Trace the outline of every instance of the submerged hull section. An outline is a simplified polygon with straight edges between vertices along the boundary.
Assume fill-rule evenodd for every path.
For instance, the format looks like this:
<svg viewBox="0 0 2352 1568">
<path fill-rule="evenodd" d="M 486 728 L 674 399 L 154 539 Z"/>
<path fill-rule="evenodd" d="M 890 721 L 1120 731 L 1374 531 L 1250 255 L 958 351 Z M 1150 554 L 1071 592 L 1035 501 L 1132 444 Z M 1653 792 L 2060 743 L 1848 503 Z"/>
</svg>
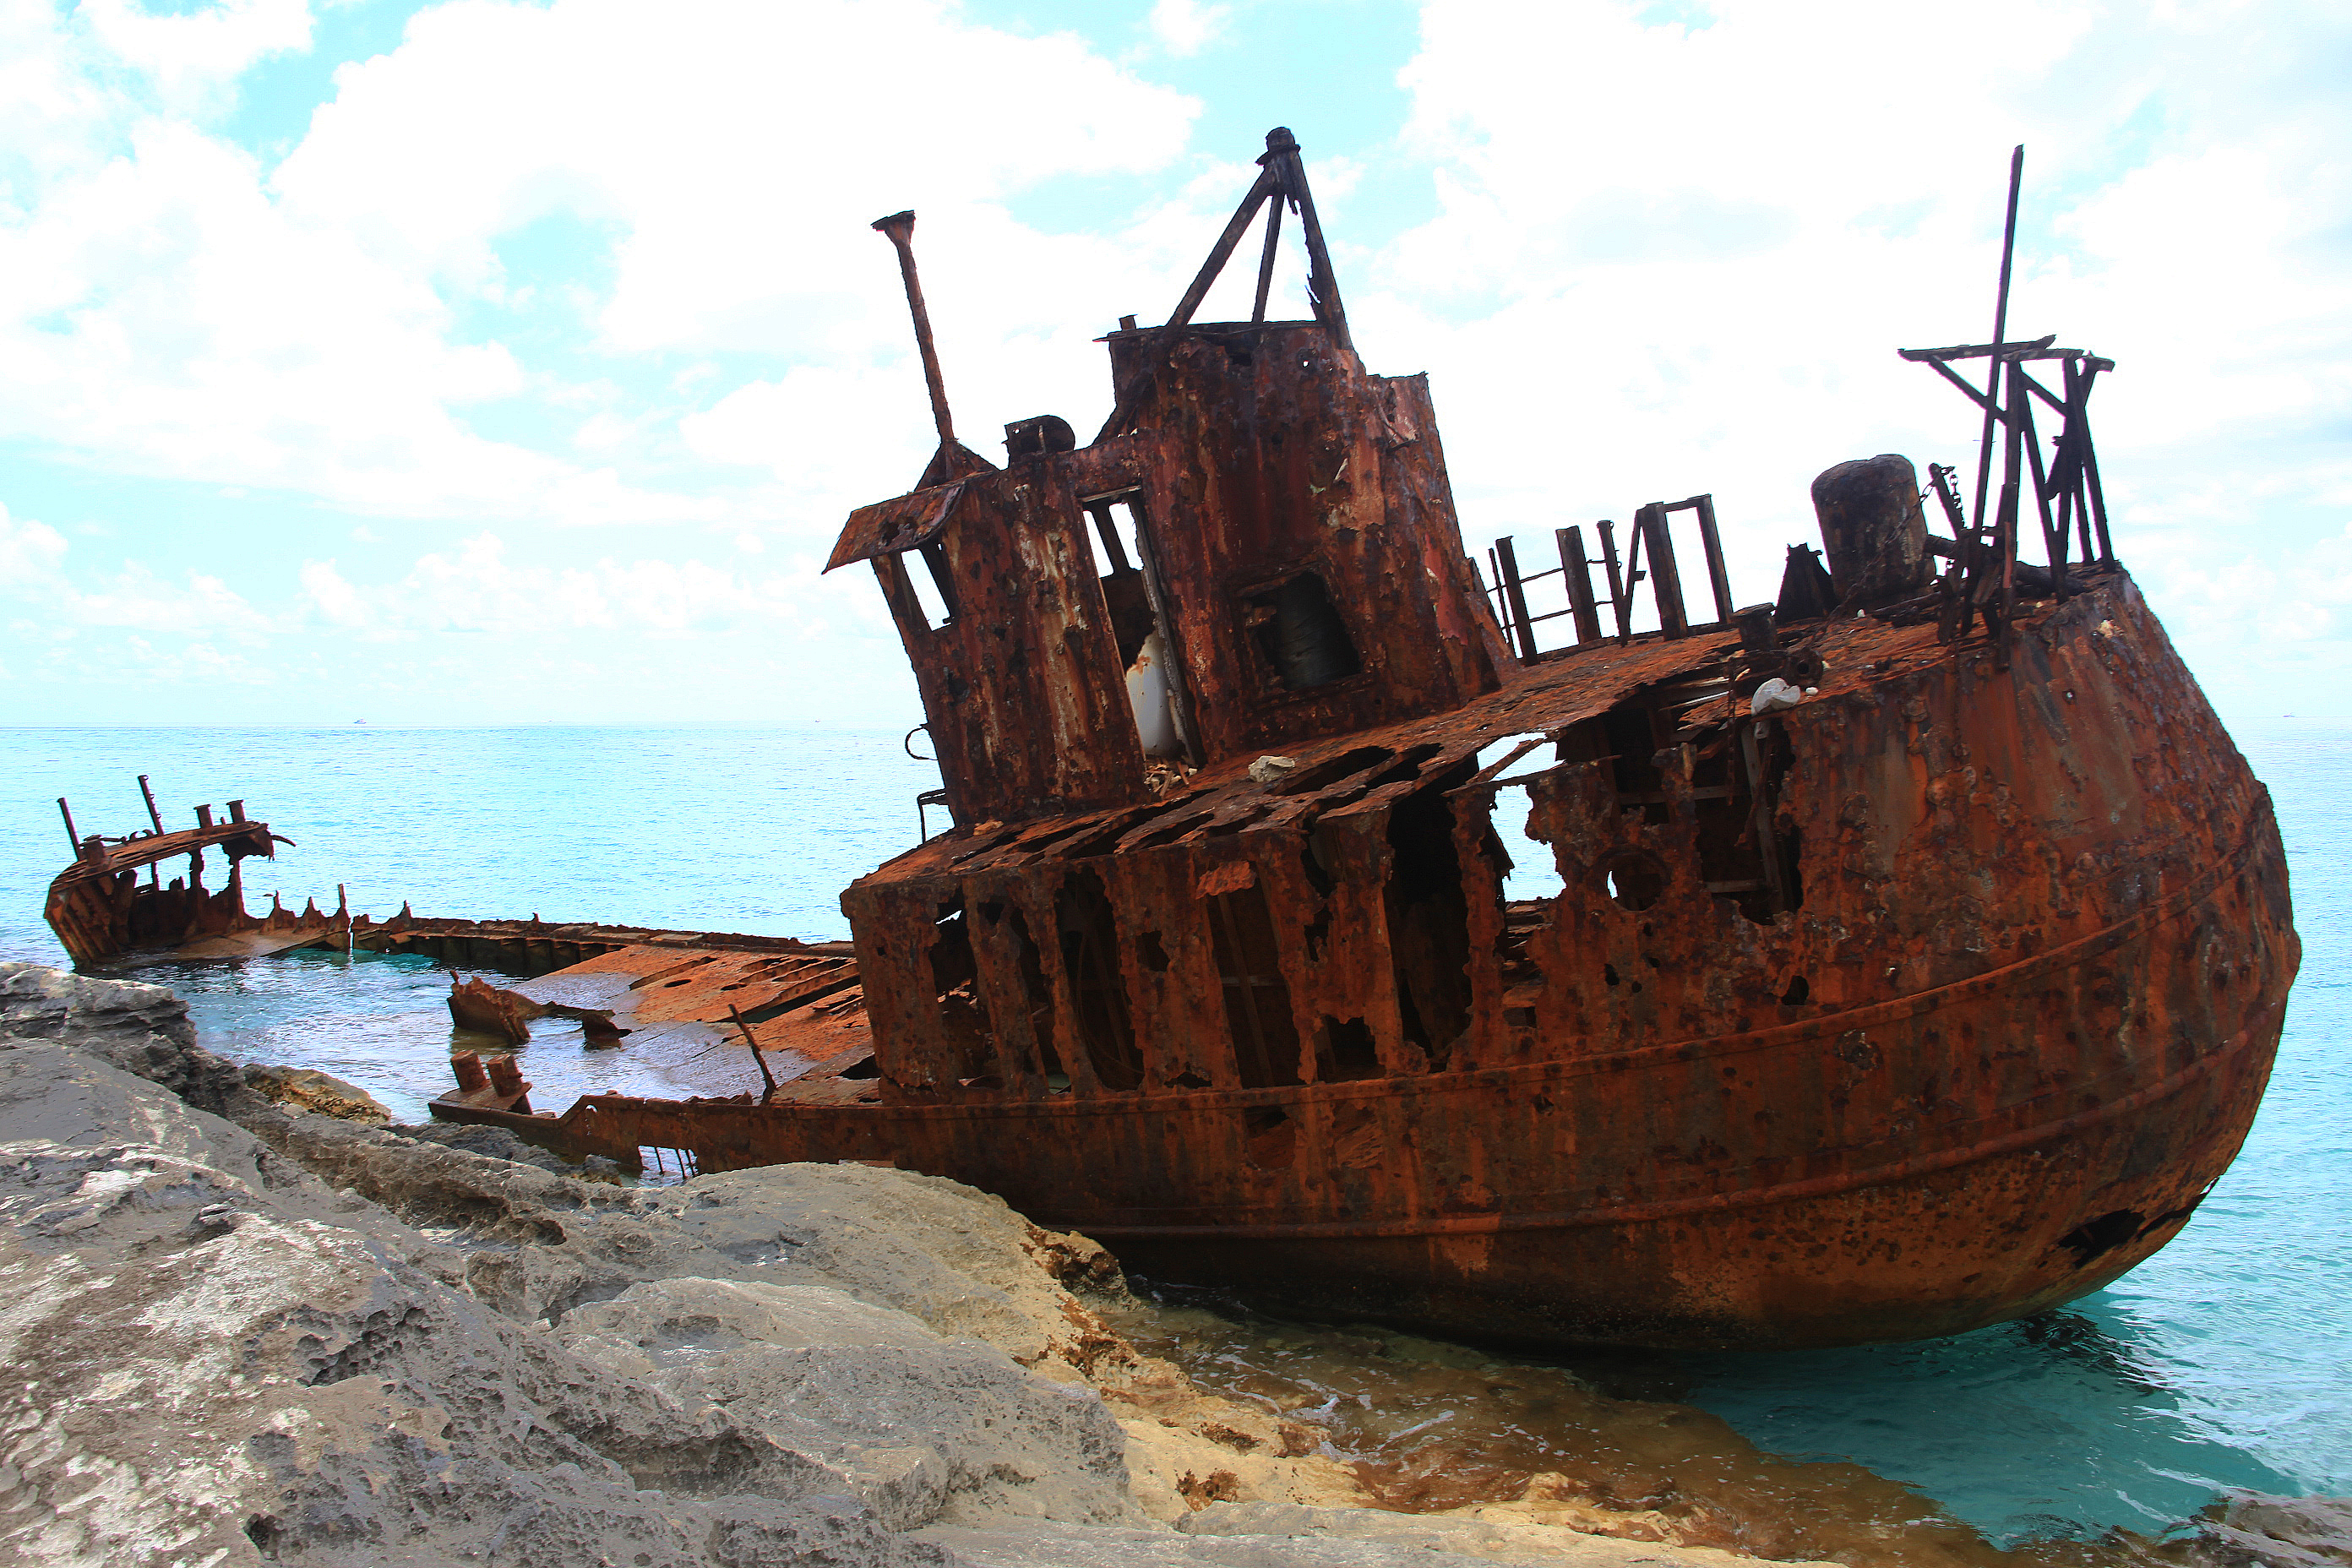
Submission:
<svg viewBox="0 0 2352 1568">
<path fill-rule="evenodd" d="M 1438 721 L 1300 749 L 1298 776 L 1342 752 L 1379 753 L 1347 781 L 1281 793 L 1206 773 L 1165 842 L 1142 843 L 1156 817 L 1050 819 L 977 847 L 968 837 L 929 844 L 861 882 L 847 898 L 877 1037 L 890 1036 L 869 1105 L 589 1100 L 536 1131 L 582 1148 L 691 1150 L 705 1170 L 796 1159 L 864 1159 L 951 1176 L 1000 1194 L 1040 1222 L 1083 1230 L 1140 1270 L 1479 1338 L 1759 1349 L 1951 1333 L 2049 1308 L 2098 1288 L 2175 1234 L 2252 1123 L 2274 1049 L 2298 950 L 2267 797 L 2121 573 L 2019 622 L 2006 669 L 1990 642 L 1937 643 L 1933 627 L 1829 622 L 1814 643 L 1832 673 L 1756 752 L 1763 771 L 1710 785 L 1707 749 L 1756 724 L 1726 705 L 1660 709 L 1725 653 L 1725 638 L 1592 647 Z M 1567 889 L 1537 903 L 1505 904 L 1490 813 L 1527 809 Z M 1707 836 L 1711 809 L 1769 818 L 1789 907 L 1768 911 Z M 1648 770 L 1578 758 L 1579 725 L 1623 735 L 1636 710 L 1662 741 Z M 1559 737 L 1528 773 L 1464 771 L 1483 747 L 1521 731 Z M 1415 900 L 1433 822 L 1466 896 L 1451 908 Z"/>
</svg>

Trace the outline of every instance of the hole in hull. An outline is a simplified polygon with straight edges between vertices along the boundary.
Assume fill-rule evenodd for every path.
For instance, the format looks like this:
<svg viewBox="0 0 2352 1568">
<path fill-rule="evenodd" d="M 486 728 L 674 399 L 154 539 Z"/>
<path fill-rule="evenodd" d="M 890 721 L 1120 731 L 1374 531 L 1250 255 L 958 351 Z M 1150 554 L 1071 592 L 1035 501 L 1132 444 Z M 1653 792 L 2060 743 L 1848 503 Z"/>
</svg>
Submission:
<svg viewBox="0 0 2352 1568">
<path fill-rule="evenodd" d="M 1300 1083 L 1299 1039 L 1291 1014 L 1290 994 L 1264 890 L 1254 886 L 1207 900 L 1207 910 L 1216 964 L 1223 985 L 1229 1030 L 1240 1082 L 1248 1088 Z"/>
<path fill-rule="evenodd" d="M 1316 1045 L 1318 1081 L 1343 1081 L 1379 1078 L 1382 1072 L 1372 1032 L 1362 1017 L 1339 1020 L 1326 1016 L 1318 1028 Z"/>
<path fill-rule="evenodd" d="M 2144 1215 L 2129 1209 L 2108 1212 L 2080 1226 L 2061 1237 L 2057 1244 L 2076 1253 L 2076 1267 L 2083 1267 L 2136 1238 L 2144 1227 Z"/>
<path fill-rule="evenodd" d="M 1385 898 L 1393 974 L 1404 1038 L 1424 1054 L 1433 1069 L 1442 1069 L 1455 1041 L 1468 1026 L 1470 1010 L 1468 907 L 1453 833 L 1453 815 L 1442 791 L 1459 785 L 1474 769 L 1465 764 L 1402 800 L 1391 812 L 1386 833 L 1391 851 L 1391 869 Z"/>
<path fill-rule="evenodd" d="M 1118 963 L 1115 915 L 1098 878 L 1089 871 L 1071 873 L 1057 896 L 1055 912 L 1065 972 L 1070 988 L 1084 1049 L 1099 1082 L 1107 1089 L 1125 1090 L 1140 1086 L 1142 1068 Z"/>
</svg>

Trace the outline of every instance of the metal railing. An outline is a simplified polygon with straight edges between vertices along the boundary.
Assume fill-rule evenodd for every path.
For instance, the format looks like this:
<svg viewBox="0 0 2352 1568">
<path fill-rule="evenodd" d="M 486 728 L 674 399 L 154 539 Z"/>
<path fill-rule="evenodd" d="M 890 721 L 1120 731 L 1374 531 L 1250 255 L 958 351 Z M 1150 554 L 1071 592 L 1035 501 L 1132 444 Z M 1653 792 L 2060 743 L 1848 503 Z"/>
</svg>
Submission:
<svg viewBox="0 0 2352 1568">
<path fill-rule="evenodd" d="M 1613 519 L 1593 524 L 1602 553 L 1588 557 L 1583 528 L 1573 524 L 1553 530 L 1560 565 L 1529 573 L 1521 571 L 1512 537 L 1497 538 L 1488 552 L 1489 593 L 1505 636 L 1526 663 L 1543 656 L 1535 627 L 1563 616 L 1572 620 L 1575 646 L 1631 637 L 1638 585 L 1650 581 L 1660 628 L 1670 639 L 1733 623 L 1735 610 L 1711 493 L 1675 502 L 1653 502 L 1637 509 L 1625 553 L 1621 561 Z M 1672 513 L 1694 512 L 1717 616 L 1713 623 L 1692 624 L 1687 612 L 1669 521 Z M 1561 608 L 1531 614 L 1527 599 L 1527 586 L 1556 577 L 1562 579 L 1565 603 Z M 1597 565 L 1604 570 L 1607 597 L 1598 595 L 1591 569 Z M 1600 611 L 1608 607 L 1615 631 L 1604 631 Z"/>
</svg>

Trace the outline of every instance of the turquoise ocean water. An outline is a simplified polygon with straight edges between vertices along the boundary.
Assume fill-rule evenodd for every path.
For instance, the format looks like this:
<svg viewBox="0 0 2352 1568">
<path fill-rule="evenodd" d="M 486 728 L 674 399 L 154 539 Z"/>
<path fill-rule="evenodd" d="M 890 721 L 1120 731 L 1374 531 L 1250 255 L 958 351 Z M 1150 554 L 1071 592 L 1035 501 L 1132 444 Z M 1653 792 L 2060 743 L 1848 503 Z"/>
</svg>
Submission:
<svg viewBox="0 0 2352 1568">
<path fill-rule="evenodd" d="M 2192 1513 L 2221 1488 L 2352 1492 L 2352 726 L 2282 722 L 2240 728 L 2239 741 L 2273 793 L 2287 845 L 2305 960 L 2267 1101 L 2246 1150 L 2177 1242 L 2112 1287 L 2045 1318 L 1940 1342 L 1832 1352 L 1678 1358 L 1689 1400 L 1722 1415 L 1759 1445 L 1790 1457 L 1850 1458 L 1913 1486 L 1999 1539 L 2156 1527 Z M 812 936 L 845 935 L 838 889 L 916 838 L 915 795 L 938 784 L 935 769 L 907 757 L 896 733 L 814 725 L 783 728 L 425 730 L 7 730 L 0 741 L 0 958 L 63 961 L 39 914 L 44 888 L 68 854 L 53 798 L 68 795 L 82 830 L 119 833 L 145 824 L 133 775 L 150 773 L 172 826 L 234 796 L 299 844 L 273 864 L 248 864 L 248 903 L 264 907 L 274 886 L 294 904 L 347 884 L 354 909 L 386 916 L 410 900 L 421 915 L 523 916 Z M 446 1076 L 448 976 L 423 959 L 299 954 L 235 965 L 160 966 L 138 973 L 185 994 L 207 1043 L 233 1058 L 318 1067 L 358 1082 L 412 1116 Z M 664 1089 L 616 1053 L 583 1054 L 542 1035 L 529 1055 L 538 1103 L 559 1107 L 586 1089 Z"/>
</svg>

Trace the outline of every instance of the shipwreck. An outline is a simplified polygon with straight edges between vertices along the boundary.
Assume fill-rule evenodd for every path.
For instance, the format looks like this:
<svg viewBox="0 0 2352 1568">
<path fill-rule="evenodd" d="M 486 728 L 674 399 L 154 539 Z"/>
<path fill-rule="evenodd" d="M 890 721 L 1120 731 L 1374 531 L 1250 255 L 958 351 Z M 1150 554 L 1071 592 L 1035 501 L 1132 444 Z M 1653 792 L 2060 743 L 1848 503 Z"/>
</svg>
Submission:
<svg viewBox="0 0 2352 1568">
<path fill-rule="evenodd" d="M 879 1161 L 971 1182 L 1159 1277 L 1226 1282 L 1275 1300 L 1486 1340 L 1760 1348 L 1941 1335 L 2045 1310 L 2108 1282 L 2174 1237 L 2239 1148 L 2264 1088 L 2299 951 L 2271 805 L 2113 552 L 2087 409 L 2107 360 L 2006 333 L 2007 266 L 1990 341 L 1908 353 L 1974 400 L 1985 436 L 1975 490 L 1889 456 L 1834 466 L 1813 486 L 1827 561 L 1793 548 L 1773 604 L 1736 605 L 1708 496 L 1642 507 L 1627 531 L 1559 530 L 1559 567 L 1527 573 L 1507 540 L 1479 568 L 1465 551 L 1426 378 L 1370 374 L 1357 354 L 1297 144 L 1276 130 L 1246 198 L 1168 321 L 1108 334 L 1114 412 L 1089 444 L 1051 416 L 1009 426 L 1002 467 L 957 440 L 910 249 L 911 213 L 877 223 L 898 247 L 938 426 L 939 449 L 912 491 L 855 511 L 829 563 L 874 571 L 917 675 L 950 826 L 849 887 L 850 952 L 618 941 L 525 990 L 601 1013 L 608 1037 L 691 1027 L 736 1049 L 740 1083 L 698 1100 L 588 1096 L 559 1116 L 533 1110 L 515 1062 L 466 1060 L 436 1115 L 503 1123 L 551 1146 L 709 1170 L 793 1160 Z M 1252 320 L 1196 322 L 1213 281 L 1261 216 L 1265 229 Z M 1304 239 L 1311 320 L 1265 319 L 1285 216 Z M 1560 892 L 1509 898 L 1506 819 L 1551 857 Z"/>
<path fill-rule="evenodd" d="M 194 807 L 194 826 L 167 829 L 146 773 L 137 779 L 152 826 L 118 836 L 80 833 L 67 798 L 57 803 L 74 857 L 51 882 L 44 918 L 77 965 L 93 966 L 136 956 L 208 959 L 259 956 L 348 939 L 350 917 L 341 900 L 331 915 L 310 903 L 299 912 L 285 909 L 274 893 L 268 913 L 256 916 L 245 907 L 242 871 L 247 858 L 274 858 L 277 846 L 294 842 L 258 820 L 248 820 L 243 800 L 230 800 L 219 820 L 210 804 Z M 210 849 L 226 861 L 226 872 L 218 889 L 205 887 L 205 856 Z M 163 868 L 185 857 L 185 867 L 166 884 Z"/>
</svg>

